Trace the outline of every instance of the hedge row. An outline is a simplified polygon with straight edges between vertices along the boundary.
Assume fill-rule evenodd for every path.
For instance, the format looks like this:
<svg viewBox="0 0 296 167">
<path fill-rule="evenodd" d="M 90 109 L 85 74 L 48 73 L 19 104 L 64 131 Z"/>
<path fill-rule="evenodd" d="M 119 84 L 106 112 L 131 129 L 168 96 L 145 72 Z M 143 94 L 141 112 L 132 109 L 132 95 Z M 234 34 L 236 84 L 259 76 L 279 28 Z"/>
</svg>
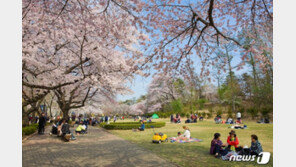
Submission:
<svg viewBox="0 0 296 167">
<path fill-rule="evenodd" d="M 109 130 L 123 130 L 136 129 L 140 127 L 142 125 L 138 122 L 128 122 L 124 123 L 109 123 L 111 124 L 101 123 L 100 126 L 102 127 Z M 165 126 L 165 122 L 153 122 L 149 123 L 145 123 L 145 128 L 148 129 L 152 127 L 150 126 L 154 126 L 154 128 L 158 128 L 163 127 Z"/>
<path fill-rule="evenodd" d="M 110 124 L 141 124 L 140 121 L 128 122 L 115 122 L 115 123 L 110 121 Z M 149 122 L 151 123 L 145 122 L 145 124 L 149 123 L 147 124 L 155 123 L 157 122 Z M 104 121 L 103 124 L 106 124 Z"/>
<path fill-rule="evenodd" d="M 38 125 L 39 127 L 38 123 L 33 123 L 35 124 L 28 125 L 30 126 L 22 127 L 22 135 L 28 135 L 32 134 L 38 130 Z M 46 126 L 50 125 L 50 123 L 46 122 Z"/>
<path fill-rule="evenodd" d="M 22 134 L 24 135 L 28 135 L 33 134 L 36 130 L 37 132 L 38 126 L 38 124 L 32 124 L 28 126 L 22 128 Z"/>
</svg>

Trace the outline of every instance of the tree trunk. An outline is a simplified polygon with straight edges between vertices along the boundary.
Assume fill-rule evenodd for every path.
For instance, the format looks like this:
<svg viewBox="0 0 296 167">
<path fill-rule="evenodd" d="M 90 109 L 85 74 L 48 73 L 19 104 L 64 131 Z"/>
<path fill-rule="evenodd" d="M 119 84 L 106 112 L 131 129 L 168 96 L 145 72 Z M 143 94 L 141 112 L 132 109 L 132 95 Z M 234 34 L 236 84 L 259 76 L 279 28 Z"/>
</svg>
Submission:
<svg viewBox="0 0 296 167">
<path fill-rule="evenodd" d="M 62 109 L 63 117 L 64 119 L 69 120 L 69 113 L 70 109 L 68 108 L 64 108 Z"/>
<path fill-rule="evenodd" d="M 235 110 L 235 105 L 234 101 L 235 101 L 234 84 L 234 81 L 232 68 L 231 63 L 232 59 L 228 53 L 227 47 L 226 49 L 226 53 L 228 66 L 230 79 L 230 86 L 232 91 L 231 92 L 232 96 L 231 100 L 232 99 L 231 101 L 232 105 L 231 103 L 232 107 L 232 112 L 236 111 Z"/>
</svg>

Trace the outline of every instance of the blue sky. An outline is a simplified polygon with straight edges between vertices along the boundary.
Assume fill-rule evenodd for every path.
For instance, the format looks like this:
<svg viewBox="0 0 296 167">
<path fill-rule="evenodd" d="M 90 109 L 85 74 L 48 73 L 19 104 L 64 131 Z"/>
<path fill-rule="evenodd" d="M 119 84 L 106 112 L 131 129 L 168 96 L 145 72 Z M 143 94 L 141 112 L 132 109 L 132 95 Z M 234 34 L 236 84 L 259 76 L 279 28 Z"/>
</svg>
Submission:
<svg viewBox="0 0 296 167">
<path fill-rule="evenodd" d="M 149 84 L 152 80 L 153 74 L 154 74 L 158 71 L 154 71 L 150 76 L 146 78 L 142 76 L 138 75 L 136 75 L 134 80 L 133 82 L 128 84 L 129 88 L 134 92 L 133 94 L 125 95 L 118 95 L 117 98 L 118 101 L 123 101 L 129 99 L 136 98 L 136 99 L 140 97 L 141 95 L 145 95 L 147 92 L 148 86 Z M 241 61 L 239 53 L 237 52 L 232 54 L 234 54 L 234 57 L 232 63 L 233 66 L 238 64 Z M 243 69 L 239 71 L 235 70 L 234 71 L 236 75 L 239 75 L 245 72 L 248 72 L 249 70 L 249 66 L 248 68 L 247 65 Z M 214 81 L 211 82 L 216 85 L 217 83 Z M 196 57 L 198 56 L 196 55 L 192 55 Z M 194 64 L 198 65 L 197 63 Z M 199 69 L 196 70 L 199 71 Z M 197 59 L 196 61 L 198 61 Z"/>
<path fill-rule="evenodd" d="M 117 100 L 122 101 L 136 97 L 134 98 L 138 98 L 142 95 L 146 94 L 148 86 L 152 79 L 152 76 L 150 76 L 146 78 L 142 76 L 138 75 L 137 74 L 133 82 L 128 84 L 130 89 L 135 93 L 128 95 L 119 95 L 117 96 Z"/>
<path fill-rule="evenodd" d="M 128 84 L 129 88 L 134 92 L 133 94 L 125 95 L 118 95 L 117 98 L 118 101 L 123 101 L 129 99 L 136 98 L 136 99 L 143 95 L 147 93 L 148 86 L 152 79 L 153 74 L 157 73 L 157 71 L 153 70 L 152 71 L 150 76 L 146 78 L 138 75 L 136 76 L 133 82 Z M 240 56 L 241 57 L 239 52 L 232 52 L 231 54 L 235 55 L 234 56 L 232 63 L 232 66 L 234 66 L 241 62 Z M 194 65 L 197 72 L 198 73 L 200 72 L 199 59 L 197 55 L 196 54 L 192 54 L 194 55 L 191 55 L 193 62 L 194 60 Z M 250 70 L 249 69 L 246 65 L 243 70 L 238 71 L 234 70 L 235 74 L 239 75 Z M 233 19 L 229 17 L 228 19 L 229 19 L 231 24 L 234 24 Z M 182 3 L 186 3 L 184 4 L 191 2 L 190 0 L 188 1 L 184 0 L 186 1 L 182 1 Z M 211 82 L 216 85 L 217 83 L 214 81 Z M 162 33 L 157 30 L 154 31 L 157 32 Z M 222 26 L 227 26 L 225 20 L 225 25 Z M 151 38 L 150 34 L 148 34 L 150 37 Z"/>
</svg>

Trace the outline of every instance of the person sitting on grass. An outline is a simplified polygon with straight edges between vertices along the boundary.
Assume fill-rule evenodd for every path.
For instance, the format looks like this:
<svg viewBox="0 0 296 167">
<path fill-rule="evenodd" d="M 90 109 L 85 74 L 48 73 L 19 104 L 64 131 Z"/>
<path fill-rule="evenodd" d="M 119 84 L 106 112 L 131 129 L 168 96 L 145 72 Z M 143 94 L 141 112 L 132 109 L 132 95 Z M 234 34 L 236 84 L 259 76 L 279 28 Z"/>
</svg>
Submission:
<svg viewBox="0 0 296 167">
<path fill-rule="evenodd" d="M 195 113 L 193 116 L 193 122 L 196 123 L 197 121 L 197 115 Z"/>
<path fill-rule="evenodd" d="M 63 124 L 61 129 L 62 133 L 62 137 L 65 141 L 69 141 L 71 138 L 71 140 L 75 140 L 76 139 L 72 133 L 71 134 L 70 128 L 70 124 L 69 126 L 68 121 L 69 120 L 63 119 Z M 70 134 L 70 138 L 68 138 L 69 135 L 67 134 Z"/>
<path fill-rule="evenodd" d="M 233 124 L 233 119 L 230 117 L 229 117 L 226 122 L 226 124 Z"/>
<path fill-rule="evenodd" d="M 253 135 L 255 134 L 251 135 L 251 141 L 250 154 L 253 155 L 257 155 L 258 157 L 259 153 L 263 152 L 262 146 L 261 144 L 258 140 L 258 139 L 257 135 Z"/>
<path fill-rule="evenodd" d="M 88 126 L 87 125 L 87 124 L 82 123 L 82 125 L 84 129 L 85 130 L 80 131 L 84 134 L 87 133 Z"/>
<path fill-rule="evenodd" d="M 203 119 L 203 116 L 200 116 L 199 119 L 199 121 L 203 121 L 204 117 Z"/>
<path fill-rule="evenodd" d="M 144 121 L 141 121 L 141 126 L 137 129 L 140 131 L 144 131 L 145 130 L 145 126 Z"/>
<path fill-rule="evenodd" d="M 77 135 L 79 135 L 84 132 L 82 131 L 85 131 L 85 128 L 82 124 L 82 122 L 80 122 L 80 123 L 76 129 L 75 131 Z"/>
<path fill-rule="evenodd" d="M 186 123 L 191 123 L 191 119 L 190 121 L 189 116 L 185 122 Z"/>
<path fill-rule="evenodd" d="M 238 151 L 238 147 L 239 141 L 236 135 L 234 130 L 231 130 L 227 139 L 228 146 L 231 151 Z"/>
<path fill-rule="evenodd" d="M 151 118 L 149 118 L 148 123 L 151 123 L 152 122 Z"/>
<path fill-rule="evenodd" d="M 221 140 L 220 139 L 220 135 L 221 137 L 220 133 L 215 133 L 214 135 L 214 139 L 211 141 L 210 154 L 215 155 L 215 157 L 218 157 L 226 155 L 229 152 L 227 151 L 229 150 L 225 149 L 222 148 L 227 146 L 227 144 L 223 144 Z"/>
<path fill-rule="evenodd" d="M 177 137 L 180 137 L 182 135 L 181 132 L 178 132 L 177 135 Z"/>
<path fill-rule="evenodd" d="M 185 131 L 183 134 L 183 135 L 177 137 L 178 140 L 189 140 L 191 136 L 189 128 L 187 126 L 183 126 L 183 128 Z"/>
<path fill-rule="evenodd" d="M 222 119 L 220 115 L 217 115 L 214 119 L 214 120 L 216 124 L 220 124 L 222 121 Z"/>
</svg>

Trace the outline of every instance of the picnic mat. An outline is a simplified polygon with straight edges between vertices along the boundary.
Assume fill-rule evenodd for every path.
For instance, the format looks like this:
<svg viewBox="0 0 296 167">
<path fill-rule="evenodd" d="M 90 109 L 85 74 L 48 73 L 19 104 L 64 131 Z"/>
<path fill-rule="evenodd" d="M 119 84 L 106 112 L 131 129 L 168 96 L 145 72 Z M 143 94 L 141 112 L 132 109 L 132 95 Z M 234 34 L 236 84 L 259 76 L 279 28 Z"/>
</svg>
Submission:
<svg viewBox="0 0 296 167">
<path fill-rule="evenodd" d="M 172 142 L 183 143 L 197 142 L 201 142 L 203 140 L 195 138 L 191 138 L 188 140 L 179 140 L 175 138 L 177 137 L 173 137 L 169 138 L 170 140 L 170 142 L 174 143 Z"/>
</svg>

